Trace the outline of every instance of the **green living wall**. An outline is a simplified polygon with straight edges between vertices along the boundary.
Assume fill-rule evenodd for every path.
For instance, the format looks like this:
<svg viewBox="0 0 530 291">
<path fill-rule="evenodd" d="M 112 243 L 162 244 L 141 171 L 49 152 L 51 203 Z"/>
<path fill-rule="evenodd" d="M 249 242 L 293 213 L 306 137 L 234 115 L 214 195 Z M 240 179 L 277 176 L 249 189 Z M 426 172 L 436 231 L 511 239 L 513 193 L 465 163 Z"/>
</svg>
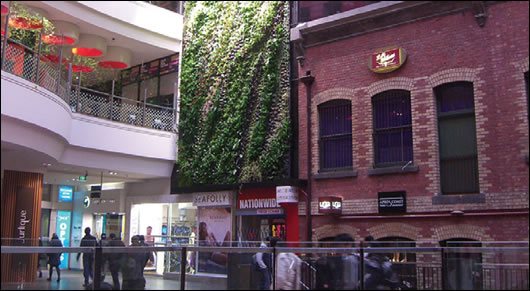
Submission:
<svg viewBox="0 0 530 291">
<path fill-rule="evenodd" d="M 202 184 L 228 184 L 272 180 L 288 177 L 289 153 L 291 126 L 289 116 L 289 9 L 288 1 L 196 1 L 187 1 L 185 8 L 184 44 L 181 67 L 179 132 L 178 171 L 178 186 L 183 187 Z"/>
</svg>

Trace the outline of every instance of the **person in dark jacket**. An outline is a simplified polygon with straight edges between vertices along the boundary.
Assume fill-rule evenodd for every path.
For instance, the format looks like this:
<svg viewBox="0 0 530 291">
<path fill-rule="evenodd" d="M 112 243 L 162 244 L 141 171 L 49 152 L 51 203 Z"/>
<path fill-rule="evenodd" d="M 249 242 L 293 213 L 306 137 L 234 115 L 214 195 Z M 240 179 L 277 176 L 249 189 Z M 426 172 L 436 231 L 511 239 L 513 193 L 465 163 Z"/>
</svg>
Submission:
<svg viewBox="0 0 530 291">
<path fill-rule="evenodd" d="M 108 253 L 106 259 L 109 263 L 109 269 L 111 273 L 113 282 L 113 290 L 120 290 L 119 273 L 120 265 L 120 261 L 122 257 L 123 253 Z M 125 247 L 123 242 L 118 236 L 117 238 L 114 232 L 109 235 L 108 247 Z"/>
<path fill-rule="evenodd" d="M 395 290 L 401 286 L 398 276 L 392 269 L 392 264 L 388 258 L 382 253 L 376 253 L 368 252 L 364 260 L 365 271 L 364 276 L 364 286 L 366 290 Z M 370 236 L 365 239 L 371 248 L 376 248 L 381 247 L 381 243 L 376 241 Z"/>
<path fill-rule="evenodd" d="M 84 282 L 83 287 L 87 286 L 89 283 L 89 278 L 93 278 L 93 266 L 94 258 L 93 253 L 83 253 L 83 268 Z M 91 230 L 90 227 L 85 227 L 85 236 L 81 239 L 80 247 L 97 247 L 97 239 L 90 234 Z M 77 258 L 78 262 L 81 254 L 82 253 L 78 253 Z"/>
<path fill-rule="evenodd" d="M 50 266 L 49 272 L 49 276 L 46 281 L 51 281 L 51 279 L 53 272 L 53 271 L 54 266 L 57 272 L 57 282 L 61 281 L 60 280 L 60 271 L 59 266 L 61 262 L 61 253 L 49 253 L 48 256 L 48 263 Z M 57 235 L 57 234 L 54 233 L 51 238 L 49 246 L 56 247 L 61 247 L 63 246 Z"/>
<path fill-rule="evenodd" d="M 144 290 L 146 282 L 143 274 L 143 270 L 148 261 L 150 256 L 149 252 L 143 252 L 141 253 L 129 253 L 122 256 L 120 264 L 121 268 L 123 281 L 122 288 L 125 290 Z M 131 238 L 131 246 L 138 247 L 146 246 L 144 245 L 141 238 L 139 235 L 136 235 Z"/>
</svg>

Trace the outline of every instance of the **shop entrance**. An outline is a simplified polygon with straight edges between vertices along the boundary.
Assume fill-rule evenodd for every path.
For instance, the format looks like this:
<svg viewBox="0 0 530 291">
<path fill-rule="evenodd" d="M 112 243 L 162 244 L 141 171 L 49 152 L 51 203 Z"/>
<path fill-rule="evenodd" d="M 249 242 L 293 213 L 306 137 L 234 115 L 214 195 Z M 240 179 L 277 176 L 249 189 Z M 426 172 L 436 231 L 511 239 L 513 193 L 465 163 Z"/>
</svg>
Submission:
<svg viewBox="0 0 530 291">
<path fill-rule="evenodd" d="M 101 234 L 106 233 L 107 238 L 112 232 L 117 236 L 115 237 L 123 238 L 124 230 L 124 214 L 108 213 L 98 213 L 94 214 L 94 218 L 95 224 L 94 233 L 98 240 L 101 239 Z"/>
<path fill-rule="evenodd" d="M 241 221 L 239 236 L 238 241 L 245 241 L 252 242 L 267 241 L 267 238 L 275 237 L 282 241 L 286 241 L 286 222 L 284 216 L 241 216 L 240 223 Z"/>
</svg>

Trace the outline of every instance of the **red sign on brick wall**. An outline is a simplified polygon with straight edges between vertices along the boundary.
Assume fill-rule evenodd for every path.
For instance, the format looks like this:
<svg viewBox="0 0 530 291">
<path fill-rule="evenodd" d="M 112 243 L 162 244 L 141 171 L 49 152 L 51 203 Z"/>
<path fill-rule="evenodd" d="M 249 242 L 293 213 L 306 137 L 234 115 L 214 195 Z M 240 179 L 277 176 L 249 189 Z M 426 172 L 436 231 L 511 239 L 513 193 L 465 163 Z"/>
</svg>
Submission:
<svg viewBox="0 0 530 291">
<path fill-rule="evenodd" d="M 370 58 L 370 62 L 369 66 L 372 71 L 378 73 L 385 73 L 393 71 L 397 69 L 402 66 L 406 59 L 406 54 L 405 50 L 401 48 L 394 47 L 392 48 L 387 48 L 378 50 L 372 54 Z"/>
</svg>

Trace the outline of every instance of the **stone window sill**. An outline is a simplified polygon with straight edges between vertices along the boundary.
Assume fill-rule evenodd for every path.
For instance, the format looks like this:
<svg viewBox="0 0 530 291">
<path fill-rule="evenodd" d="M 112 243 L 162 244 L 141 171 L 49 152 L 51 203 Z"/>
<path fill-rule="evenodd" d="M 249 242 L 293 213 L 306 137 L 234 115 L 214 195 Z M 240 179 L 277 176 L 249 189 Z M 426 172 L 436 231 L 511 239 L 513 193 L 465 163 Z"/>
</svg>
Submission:
<svg viewBox="0 0 530 291">
<path fill-rule="evenodd" d="M 419 171 L 419 166 L 415 166 L 411 165 L 412 166 L 408 166 L 404 169 L 402 169 L 402 166 L 395 167 L 379 168 L 372 169 L 368 171 L 368 176 L 386 175 L 391 174 L 397 174 L 414 173 Z"/>
<path fill-rule="evenodd" d="M 477 193 L 479 194 L 442 194 L 436 195 L 432 197 L 432 201 L 433 205 L 437 205 L 460 204 L 482 204 L 486 202 L 485 194 Z"/>
<path fill-rule="evenodd" d="M 333 179 L 342 178 L 357 177 L 358 175 L 358 171 L 354 170 L 343 170 L 343 171 L 323 172 L 315 174 L 313 174 L 312 178 L 316 180 L 327 179 Z"/>
</svg>

